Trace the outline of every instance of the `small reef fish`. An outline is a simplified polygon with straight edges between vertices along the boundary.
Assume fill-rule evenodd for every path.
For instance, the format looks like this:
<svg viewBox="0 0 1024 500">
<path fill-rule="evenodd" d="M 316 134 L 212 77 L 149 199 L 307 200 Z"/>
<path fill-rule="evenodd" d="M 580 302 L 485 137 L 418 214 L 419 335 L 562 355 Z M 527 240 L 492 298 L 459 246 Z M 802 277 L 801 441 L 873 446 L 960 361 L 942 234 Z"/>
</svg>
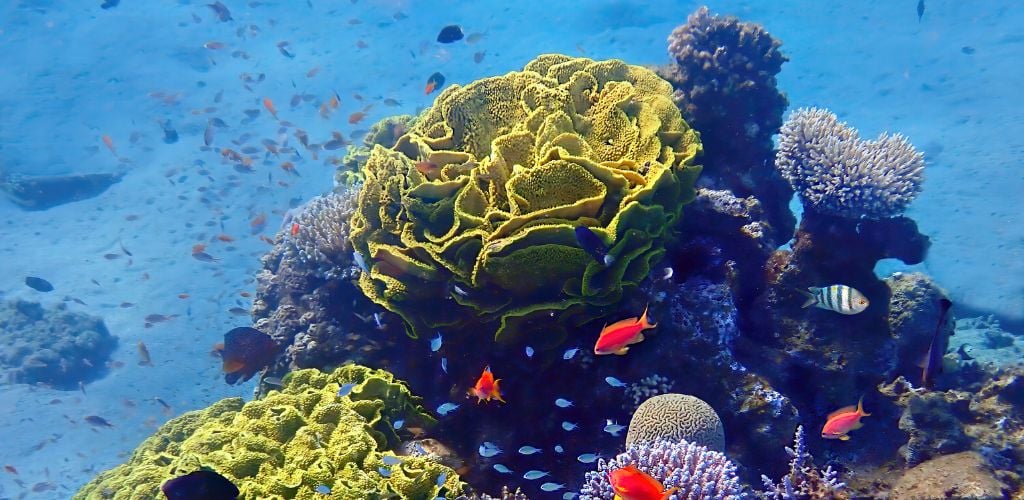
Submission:
<svg viewBox="0 0 1024 500">
<path fill-rule="evenodd" d="M 609 377 L 605 377 L 605 381 L 609 386 L 617 388 L 624 388 L 628 385 L 616 378 L 612 376 L 607 376 Z"/>
<path fill-rule="evenodd" d="M 803 308 L 813 306 L 847 315 L 853 315 L 865 311 L 869 305 L 868 299 L 859 291 L 846 285 L 832 285 L 824 287 L 809 287 L 806 291 L 797 289 L 806 299 Z"/>
<path fill-rule="evenodd" d="M 217 1 L 211 4 L 206 5 L 211 8 L 217 17 L 220 22 L 225 22 L 233 20 L 233 19 L 229 10 L 224 4 L 219 1 Z"/>
<path fill-rule="evenodd" d="M 137 347 L 140 359 L 141 360 L 137 363 L 141 366 L 154 366 L 151 360 L 150 354 L 146 345 L 142 341 L 138 341 Z"/>
<path fill-rule="evenodd" d="M 446 416 L 460 407 L 461 405 L 449 402 L 441 405 L 437 408 L 437 413 L 442 416 Z"/>
<path fill-rule="evenodd" d="M 398 457 L 390 455 L 386 455 L 382 457 L 382 461 L 385 465 L 392 466 L 401 463 L 402 459 Z"/>
<path fill-rule="evenodd" d="M 518 453 L 524 455 L 531 455 L 536 454 L 541 452 L 541 449 L 528 445 L 524 445 L 518 449 Z"/>
<path fill-rule="evenodd" d="M 504 474 L 511 474 L 513 471 L 506 466 L 502 464 L 498 463 L 499 464 L 494 464 L 493 463 L 492 468 L 499 473 Z"/>
<path fill-rule="evenodd" d="M 564 448 L 560 445 L 555 445 L 554 447 L 554 451 L 559 454 L 565 453 L 564 452 Z"/>
<path fill-rule="evenodd" d="M 657 325 L 648 322 L 647 315 L 647 307 L 640 318 L 633 317 L 621 320 L 603 328 L 593 350 L 596 355 L 605 355 L 610 354 L 625 355 L 632 344 L 638 343 L 644 340 L 643 330 L 653 328 Z"/>
<path fill-rule="evenodd" d="M 353 261 L 359 268 L 363 272 L 369 272 L 369 268 L 362 254 L 357 251 L 353 251 Z"/>
<path fill-rule="evenodd" d="M 614 261 L 614 257 L 608 254 L 608 248 L 598 235 L 589 228 L 584 226 L 578 226 L 574 229 L 577 240 L 581 247 L 599 263 L 609 267 Z"/>
<path fill-rule="evenodd" d="M 41 292 L 50 292 L 54 290 L 54 286 L 46 280 L 38 277 L 29 276 L 24 279 L 26 285 L 35 290 Z"/>
<path fill-rule="evenodd" d="M 618 437 L 621 432 L 627 427 L 611 420 L 607 420 L 605 427 L 602 429 L 613 436 Z"/>
<path fill-rule="evenodd" d="M 559 407 L 560 408 L 568 408 L 573 406 L 573 405 L 572 401 L 563 398 L 559 398 L 555 400 L 555 405 Z"/>
<path fill-rule="evenodd" d="M 578 425 L 574 423 L 566 421 L 563 421 L 561 424 L 562 428 L 566 431 L 572 431 L 578 428 Z"/>
<path fill-rule="evenodd" d="M 161 490 L 168 500 L 202 499 L 206 500 L 217 499 L 235 499 L 240 493 L 239 489 L 227 478 L 212 470 L 201 469 L 166 481 L 161 486 Z"/>
<path fill-rule="evenodd" d="M 475 53 L 473 57 L 474 63 L 478 64 L 482 62 L 484 59 L 486 55 L 486 51 L 479 51 Z"/>
<path fill-rule="evenodd" d="M 526 346 L 524 350 L 525 353 L 528 358 L 532 359 L 535 353 L 535 349 L 530 346 Z"/>
<path fill-rule="evenodd" d="M 326 485 L 320 484 L 322 485 L 318 485 L 315 489 L 316 493 L 320 494 L 321 495 L 329 495 L 332 491 L 330 487 Z"/>
<path fill-rule="evenodd" d="M 536 470 L 531 470 L 524 473 L 523 478 L 527 480 L 535 480 L 546 476 L 550 473 L 544 471 Z"/>
<path fill-rule="evenodd" d="M 493 443 L 489 442 L 484 442 L 479 446 L 478 451 L 480 456 L 486 458 L 490 458 L 496 456 L 503 451 Z"/>
<path fill-rule="evenodd" d="M 278 119 L 277 112 L 273 102 L 270 98 L 264 98 L 262 101 L 263 105 L 272 116 L 275 120 Z"/>
<path fill-rule="evenodd" d="M 352 383 L 346 383 L 341 386 L 338 391 L 337 394 L 338 397 L 344 397 L 350 394 L 354 388 L 358 384 Z"/>
<path fill-rule="evenodd" d="M 563 354 L 563 359 L 566 360 L 570 360 L 578 353 L 580 349 L 578 348 L 571 348 L 566 350 Z"/>
<path fill-rule="evenodd" d="M 84 420 L 91 425 L 97 427 L 113 427 L 113 425 L 103 417 L 92 415 L 84 416 Z"/>
<path fill-rule="evenodd" d="M 944 327 L 947 322 L 947 316 L 952 304 L 950 300 L 943 297 L 939 302 L 940 311 L 939 320 L 930 343 L 927 353 L 921 364 L 922 372 L 922 386 L 926 388 L 931 389 L 934 383 L 934 379 L 936 374 L 942 373 L 943 359 L 945 352 L 948 347 L 948 338 L 944 334 Z"/>
<path fill-rule="evenodd" d="M 425 86 L 424 93 L 426 95 L 428 95 L 442 87 L 445 83 L 445 79 L 444 75 L 439 72 L 435 72 L 429 77 Z"/>
<path fill-rule="evenodd" d="M 393 429 L 397 430 L 401 429 L 404 425 L 405 422 L 404 419 L 399 419 L 393 422 Z"/>
<path fill-rule="evenodd" d="M 251 327 L 237 327 L 226 333 L 224 337 L 224 343 L 215 347 L 222 358 L 226 382 L 231 385 L 247 381 L 259 371 L 271 364 L 277 356 L 279 348 L 275 341 L 267 334 Z"/>
<path fill-rule="evenodd" d="M 474 387 L 470 388 L 467 392 L 469 396 L 474 396 L 478 398 L 477 404 L 483 401 L 490 401 L 493 399 L 505 403 L 501 395 L 499 385 L 500 379 L 495 379 L 491 371 L 489 365 L 484 369 Z"/>
<path fill-rule="evenodd" d="M 448 372 L 448 364 L 447 359 L 446 357 L 442 357 L 441 362 L 441 366 L 442 370 L 446 375 Z"/>
<path fill-rule="evenodd" d="M 588 464 L 592 463 L 596 461 L 599 455 L 592 453 L 586 453 L 578 456 L 577 459 L 580 463 Z"/>
<path fill-rule="evenodd" d="M 167 120 L 157 121 L 164 133 L 163 141 L 167 144 L 173 144 L 177 142 L 179 138 L 177 131 L 173 127 L 171 122 L 168 118 Z"/>
<path fill-rule="evenodd" d="M 923 15 L 925 11 L 925 4 L 924 0 L 918 0 L 917 7 L 916 6 L 919 23 L 921 22 Z"/>
<path fill-rule="evenodd" d="M 862 417 L 872 415 L 864 411 L 862 406 L 863 396 L 856 406 L 848 406 L 835 411 L 829 414 L 826 422 L 821 432 L 821 437 L 827 439 L 837 439 L 845 441 L 850 439 L 848 433 L 853 430 L 861 428 L 863 424 L 859 421 Z"/>
<path fill-rule="evenodd" d="M 623 500 L 647 500 L 668 499 L 678 488 L 666 490 L 662 484 L 651 476 L 631 465 L 608 472 L 608 479 L 617 498 Z"/>
<path fill-rule="evenodd" d="M 552 492 L 557 491 L 563 489 L 566 485 L 550 482 L 546 482 L 541 485 L 540 490 L 547 492 Z"/>
<path fill-rule="evenodd" d="M 458 41 L 464 38 L 464 34 L 463 31 L 459 25 L 449 25 L 442 28 L 437 37 L 437 42 L 446 44 Z"/>
<path fill-rule="evenodd" d="M 443 341 L 442 336 L 440 332 L 438 332 L 436 337 L 430 341 L 430 348 L 432 352 L 437 352 L 442 346 Z"/>
<path fill-rule="evenodd" d="M 101 9 L 108 10 L 115 7 L 119 5 L 120 0 L 104 0 L 104 2 L 100 5 Z"/>
</svg>

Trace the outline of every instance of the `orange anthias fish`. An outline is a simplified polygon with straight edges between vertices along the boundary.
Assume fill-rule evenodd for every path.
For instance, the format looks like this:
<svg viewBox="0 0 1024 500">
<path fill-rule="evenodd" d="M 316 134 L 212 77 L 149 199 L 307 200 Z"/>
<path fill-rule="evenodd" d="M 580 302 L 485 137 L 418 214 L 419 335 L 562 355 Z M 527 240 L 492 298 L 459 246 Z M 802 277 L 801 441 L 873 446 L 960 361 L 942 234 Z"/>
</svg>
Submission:
<svg viewBox="0 0 1024 500">
<path fill-rule="evenodd" d="M 631 344 L 639 343 L 644 340 L 643 330 L 653 328 L 657 325 L 648 322 L 647 315 L 646 307 L 640 318 L 633 317 L 625 319 L 604 327 L 600 333 L 593 352 L 597 355 L 617 354 L 622 355 L 626 354 Z"/>
<path fill-rule="evenodd" d="M 505 403 L 501 395 L 499 385 L 500 379 L 495 379 L 488 365 L 484 370 L 473 388 L 471 388 L 467 391 L 470 396 L 474 396 L 478 398 L 478 403 L 485 400 L 489 401 L 493 399 Z"/>
<path fill-rule="evenodd" d="M 274 119 L 278 119 L 276 109 L 271 99 L 267 98 L 263 98 L 263 105 L 273 117 Z"/>
<path fill-rule="evenodd" d="M 850 439 L 848 433 L 863 426 L 859 419 L 865 416 L 870 416 L 871 414 L 864 412 L 862 405 L 863 397 L 861 398 L 856 406 L 848 406 L 835 411 L 829 414 L 826 422 L 821 432 L 821 437 L 827 439 L 837 439 L 845 441 Z"/>
<path fill-rule="evenodd" d="M 610 482 L 617 499 L 626 500 L 663 500 L 669 498 L 678 488 L 666 490 L 660 482 L 632 465 L 621 468 L 608 472 Z"/>
</svg>

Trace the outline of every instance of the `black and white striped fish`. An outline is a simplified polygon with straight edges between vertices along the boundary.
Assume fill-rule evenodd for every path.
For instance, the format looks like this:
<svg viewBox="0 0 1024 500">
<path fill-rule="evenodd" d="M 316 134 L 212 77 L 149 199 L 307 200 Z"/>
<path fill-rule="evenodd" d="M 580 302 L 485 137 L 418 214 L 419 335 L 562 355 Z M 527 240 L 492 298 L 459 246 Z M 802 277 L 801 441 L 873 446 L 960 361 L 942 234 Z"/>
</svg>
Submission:
<svg viewBox="0 0 1024 500">
<path fill-rule="evenodd" d="M 847 315 L 857 314 L 864 311 L 869 305 L 868 299 L 859 291 L 846 285 L 831 285 L 824 287 L 809 287 L 807 291 L 797 290 L 808 298 L 802 306 L 804 308 L 814 306 Z"/>
</svg>

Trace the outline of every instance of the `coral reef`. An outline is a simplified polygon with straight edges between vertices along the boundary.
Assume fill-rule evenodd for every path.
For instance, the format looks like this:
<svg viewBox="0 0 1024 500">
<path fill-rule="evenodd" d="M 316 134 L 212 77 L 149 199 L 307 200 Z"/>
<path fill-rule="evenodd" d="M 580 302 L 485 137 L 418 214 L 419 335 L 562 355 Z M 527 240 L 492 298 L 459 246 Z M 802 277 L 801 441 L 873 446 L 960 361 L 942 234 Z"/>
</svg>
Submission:
<svg viewBox="0 0 1024 500">
<path fill-rule="evenodd" d="M 883 134 L 873 141 L 861 141 L 858 132 L 841 121 L 831 112 L 815 108 L 803 108 L 793 113 L 781 129 L 776 166 L 799 194 L 805 209 L 840 217 L 880 219 L 900 215 L 921 191 L 925 164 L 923 156 L 900 134 L 891 135 Z"/>
<path fill-rule="evenodd" d="M 325 484 L 335 498 L 367 498 L 377 495 L 411 499 L 443 497 L 455 498 L 463 489 L 456 471 L 424 457 L 396 457 L 390 450 L 400 442 L 393 423 L 401 419 L 413 425 L 429 425 L 434 421 L 419 405 L 419 399 L 389 373 L 349 364 L 329 374 L 310 369 L 293 372 L 286 377 L 282 388 L 261 399 L 244 404 L 239 398 L 225 399 L 201 411 L 191 412 L 168 422 L 154 435 L 142 443 L 128 462 L 101 474 L 78 492 L 74 498 L 157 498 L 162 481 L 205 467 L 212 468 L 233 482 L 241 491 L 240 498 L 318 498 L 317 487 Z M 338 396 L 339 386 L 356 384 L 348 395 Z"/>
<path fill-rule="evenodd" d="M 787 59 L 779 49 L 781 44 L 759 25 L 740 21 L 734 17 L 712 15 L 705 6 L 688 16 L 688 22 L 676 28 L 668 38 L 668 51 L 675 63 L 659 69 L 659 74 L 673 84 L 675 99 L 688 123 L 700 132 L 705 154 L 705 171 L 700 181 L 702 187 L 731 190 L 739 198 L 754 196 L 764 205 L 766 226 L 773 239 L 786 241 L 795 227 L 795 219 L 787 205 L 793 193 L 788 184 L 773 168 L 773 135 L 779 131 L 788 99 L 777 88 L 776 76 Z"/>
<path fill-rule="evenodd" d="M 487 324 L 498 340 L 528 331 L 524 326 L 543 318 L 548 327 L 541 342 L 551 345 L 561 341 L 556 325 L 579 325 L 598 316 L 587 309 L 617 303 L 624 289 L 638 284 L 663 252 L 668 233 L 691 198 L 699 167 L 687 166 L 701 149 L 695 132 L 690 130 L 671 101 L 669 84 L 648 70 L 613 60 L 600 62 L 546 54 L 527 64 L 523 71 L 448 87 L 392 149 L 375 146 L 364 168 L 366 179 L 352 223 L 351 240 L 371 268 L 360 276 L 359 286 L 370 299 L 403 317 L 412 337 L 443 327 Z M 580 224 L 592 228 L 608 245 L 613 264 L 606 266 L 593 260 L 577 243 L 574 231 Z M 445 295 L 455 301 L 442 309 L 434 305 Z"/>
<path fill-rule="evenodd" d="M 934 458 L 907 471 L 895 485 L 890 496 L 893 500 L 929 499 L 942 498 L 984 499 L 989 498 L 1006 498 L 1007 486 L 994 477 L 982 456 L 972 452 L 963 452 Z"/>
<path fill-rule="evenodd" d="M 652 397 L 643 402 L 632 415 L 626 438 L 626 445 L 643 444 L 659 440 L 686 441 L 709 449 L 713 451 L 724 452 L 725 448 L 724 430 L 720 418 L 713 408 L 701 399 L 689 395 L 670 393 Z"/>
<path fill-rule="evenodd" d="M 741 490 L 735 467 L 724 454 L 685 441 L 658 440 L 651 442 L 629 446 L 626 451 L 609 460 L 599 459 L 596 471 L 587 472 L 585 481 L 579 494 L 582 500 L 611 500 L 616 496 L 608 480 L 608 473 L 613 470 L 632 465 L 661 482 L 666 489 L 679 488 L 668 498 L 672 500 L 691 498 L 724 499 L 740 498 Z"/>
<path fill-rule="evenodd" d="M 40 384 L 63 390 L 78 390 L 81 383 L 89 383 L 106 375 L 109 358 L 117 346 L 117 338 L 108 331 L 101 318 L 69 311 L 63 303 L 47 309 L 38 303 L 20 300 L 4 301 L 0 309 L 0 335 L 4 340 L 4 348 L 0 350 L 0 368 L 5 380 L 15 383 Z"/>
<path fill-rule="evenodd" d="M 374 145 L 379 145 L 389 149 L 397 143 L 398 138 L 406 132 L 417 119 L 411 115 L 396 115 L 383 118 L 372 125 L 360 145 L 349 146 L 344 157 L 337 166 L 334 179 L 336 189 L 342 189 L 360 184 L 365 180 L 361 171 L 367 160 Z"/>
<path fill-rule="evenodd" d="M 800 498 L 843 499 L 850 497 L 844 490 L 845 484 L 839 481 L 838 473 L 829 466 L 822 470 L 815 468 L 811 454 L 807 450 L 803 429 L 803 425 L 797 427 L 794 437 L 794 446 L 785 448 L 786 453 L 791 457 L 789 464 L 789 471 L 782 479 L 779 484 L 775 484 L 771 479 L 762 474 L 762 480 L 765 487 L 764 496 L 776 499 L 796 499 Z"/>
</svg>

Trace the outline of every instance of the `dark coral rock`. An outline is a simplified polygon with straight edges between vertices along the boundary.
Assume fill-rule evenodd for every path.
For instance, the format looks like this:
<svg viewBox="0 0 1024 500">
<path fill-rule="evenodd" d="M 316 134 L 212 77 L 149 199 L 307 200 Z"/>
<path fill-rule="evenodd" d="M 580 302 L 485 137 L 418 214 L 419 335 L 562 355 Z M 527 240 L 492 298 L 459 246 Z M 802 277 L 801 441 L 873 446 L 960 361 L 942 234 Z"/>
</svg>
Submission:
<svg viewBox="0 0 1024 500">
<path fill-rule="evenodd" d="M 944 298 L 948 299 L 948 295 L 926 275 L 919 273 L 898 273 L 884 280 L 890 289 L 889 317 L 888 321 L 892 343 L 896 350 L 896 365 L 884 373 L 885 377 L 890 379 L 897 375 L 902 375 L 921 385 L 922 369 L 918 365 L 931 346 L 933 339 L 937 341 L 936 349 L 942 354 L 948 350 L 950 336 L 954 334 L 955 322 L 941 317 L 940 300 Z M 885 348 L 893 348 L 887 343 Z"/>
<path fill-rule="evenodd" d="M 892 500 L 950 498 L 974 499 L 1003 498 L 1008 492 L 1008 487 L 995 477 L 982 456 L 972 452 L 964 452 L 938 457 L 921 464 L 907 471 L 894 487 L 891 494 Z"/>
<path fill-rule="evenodd" d="M 675 63 L 659 69 L 659 74 L 673 84 L 676 100 L 687 122 L 700 132 L 705 154 L 702 160 L 705 165 L 700 186 L 732 190 L 738 197 L 755 196 L 765 204 L 766 218 L 775 239 L 787 240 L 795 225 L 795 218 L 787 206 L 793 192 L 788 183 L 775 171 L 772 136 L 781 128 L 783 113 L 788 104 L 786 96 L 777 89 L 776 77 L 787 58 L 778 50 L 781 44 L 759 25 L 739 21 L 734 17 L 711 15 L 705 6 L 689 16 L 687 23 L 676 28 L 669 38 L 669 53 Z"/>
<path fill-rule="evenodd" d="M 0 371 L 4 372 L 7 380 L 16 383 L 39 383 L 63 390 L 78 390 L 81 383 L 91 382 L 106 375 L 109 358 L 117 346 L 117 338 L 108 331 L 101 318 L 68 311 L 66 305 L 61 304 L 51 308 L 45 308 L 37 303 L 18 300 L 4 303 L 0 312 L 0 337 L 4 338 L 5 348 L 0 351 Z"/>
<path fill-rule="evenodd" d="M 0 188 L 12 202 L 23 209 L 31 211 L 45 210 L 60 205 L 92 198 L 103 193 L 111 186 L 121 181 L 125 172 L 109 174 L 86 174 L 47 176 L 25 176 L 13 174 L 7 174 L 0 170 Z"/>
</svg>

